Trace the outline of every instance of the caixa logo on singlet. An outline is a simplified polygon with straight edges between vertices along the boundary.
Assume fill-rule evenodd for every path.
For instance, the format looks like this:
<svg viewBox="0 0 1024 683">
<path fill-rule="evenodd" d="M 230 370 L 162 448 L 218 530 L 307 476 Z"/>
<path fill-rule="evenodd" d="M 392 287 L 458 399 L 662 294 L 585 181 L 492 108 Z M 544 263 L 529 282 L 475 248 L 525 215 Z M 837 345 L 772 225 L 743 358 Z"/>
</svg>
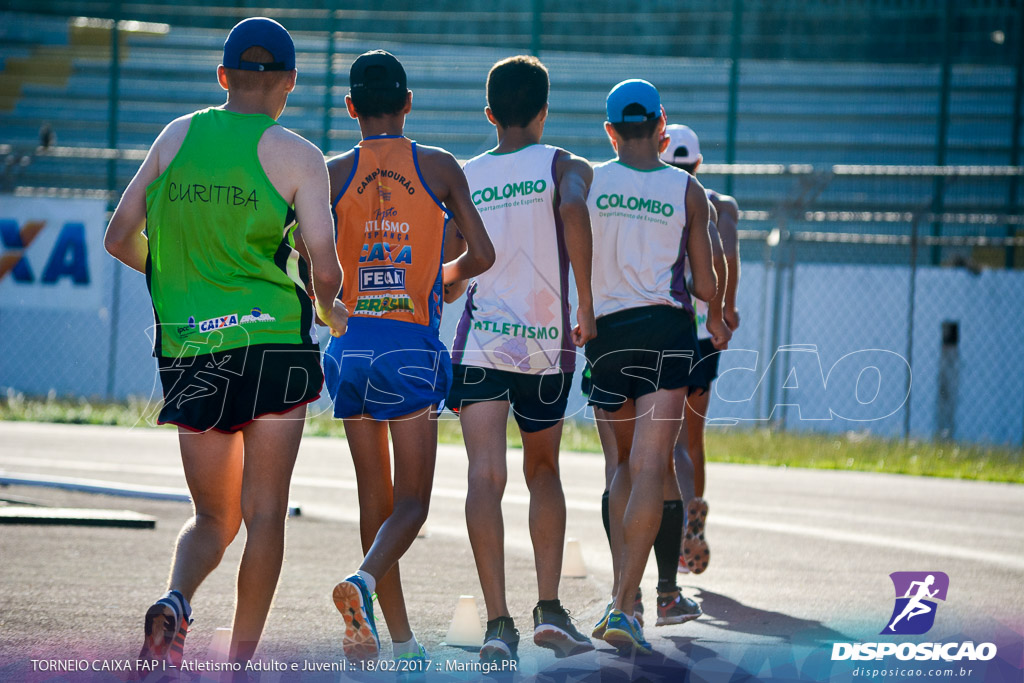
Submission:
<svg viewBox="0 0 1024 683">
<path fill-rule="evenodd" d="M 239 318 L 237 314 L 231 314 L 214 318 L 200 322 L 198 325 L 200 332 L 208 332 L 229 327 L 236 326 L 239 324 Z"/>
</svg>

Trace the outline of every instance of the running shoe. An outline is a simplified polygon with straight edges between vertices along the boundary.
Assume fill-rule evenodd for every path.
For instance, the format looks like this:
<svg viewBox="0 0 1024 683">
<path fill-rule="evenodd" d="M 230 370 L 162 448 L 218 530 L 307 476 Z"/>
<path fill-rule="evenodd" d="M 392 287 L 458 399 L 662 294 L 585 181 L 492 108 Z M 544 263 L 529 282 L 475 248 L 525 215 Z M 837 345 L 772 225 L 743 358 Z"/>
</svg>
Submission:
<svg viewBox="0 0 1024 683">
<path fill-rule="evenodd" d="M 333 600 L 345 623 L 345 633 L 342 643 L 346 658 L 355 661 L 373 659 L 379 655 L 380 643 L 375 624 L 373 609 L 373 598 L 369 592 L 363 579 L 358 574 L 353 574 L 335 586 L 333 593 Z"/>
<path fill-rule="evenodd" d="M 685 623 L 701 616 L 703 611 L 693 599 L 682 597 L 678 590 L 673 593 L 657 596 L 657 608 L 658 614 L 656 626 Z"/>
<path fill-rule="evenodd" d="M 520 635 L 514 624 L 514 620 L 508 616 L 502 616 L 487 622 L 484 643 L 479 652 L 480 662 L 519 661 L 517 653 Z"/>
<path fill-rule="evenodd" d="M 592 632 L 591 638 L 603 639 L 606 628 L 609 615 L 614 606 L 614 600 L 613 598 L 606 606 L 603 616 L 595 626 Z"/>
<path fill-rule="evenodd" d="M 534 622 L 534 644 L 552 650 L 557 658 L 570 656 L 593 650 L 594 646 L 590 640 L 576 629 L 568 612 L 557 600 L 557 607 L 551 608 L 544 608 L 538 603 L 533 612 Z"/>
<path fill-rule="evenodd" d="M 642 628 L 644 625 L 644 606 L 642 600 L 643 598 L 642 591 L 638 586 L 634 604 L 634 617 Z"/>
<path fill-rule="evenodd" d="M 644 639 L 642 628 L 638 623 L 636 619 L 632 619 L 619 610 L 613 609 L 609 614 L 603 640 L 616 647 L 620 655 L 628 655 L 633 653 L 642 654 L 651 654 L 653 650 L 649 642 Z"/>
<path fill-rule="evenodd" d="M 394 660 L 398 663 L 396 679 L 400 681 L 407 681 L 422 680 L 426 674 L 426 664 L 428 657 L 424 647 L 420 644 L 417 652 L 408 652 L 396 656 Z"/>
<path fill-rule="evenodd" d="M 138 659 L 147 662 L 161 661 L 172 667 L 180 668 L 183 657 L 183 647 L 188 628 L 193 621 L 182 613 L 184 598 L 176 591 L 172 591 L 181 601 L 169 596 L 162 598 L 152 605 L 147 611 L 144 624 L 145 638 Z"/>
<path fill-rule="evenodd" d="M 695 574 L 700 574 L 707 568 L 710 557 L 709 549 L 705 537 L 705 525 L 708 512 L 708 504 L 703 498 L 699 497 L 690 500 L 687 506 L 687 523 L 683 541 L 683 555 L 690 570 Z"/>
</svg>

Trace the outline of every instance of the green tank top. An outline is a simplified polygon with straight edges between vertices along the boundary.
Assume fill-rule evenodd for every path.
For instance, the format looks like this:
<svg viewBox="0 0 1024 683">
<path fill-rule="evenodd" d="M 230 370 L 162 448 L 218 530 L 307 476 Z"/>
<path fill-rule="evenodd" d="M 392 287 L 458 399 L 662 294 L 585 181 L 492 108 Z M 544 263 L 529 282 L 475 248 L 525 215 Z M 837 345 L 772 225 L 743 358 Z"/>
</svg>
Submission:
<svg viewBox="0 0 1024 683">
<path fill-rule="evenodd" d="M 147 229 L 149 248 L 146 270 L 156 323 L 154 355 L 164 357 L 190 356 L 260 344 L 312 344 L 312 305 L 305 288 L 307 272 L 294 247 L 294 211 L 271 183 L 258 159 L 257 146 L 263 133 L 277 122 L 263 114 L 240 114 L 220 109 L 207 109 L 194 113 L 182 146 L 164 172 L 147 189 Z"/>
</svg>

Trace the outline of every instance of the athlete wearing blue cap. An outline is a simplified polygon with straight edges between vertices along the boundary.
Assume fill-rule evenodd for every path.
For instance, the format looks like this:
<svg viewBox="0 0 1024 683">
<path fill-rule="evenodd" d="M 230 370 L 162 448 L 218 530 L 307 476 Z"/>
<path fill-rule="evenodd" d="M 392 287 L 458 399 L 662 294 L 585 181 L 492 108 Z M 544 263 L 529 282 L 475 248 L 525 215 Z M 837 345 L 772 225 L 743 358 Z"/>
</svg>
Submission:
<svg viewBox="0 0 1024 683">
<path fill-rule="evenodd" d="M 611 483 L 609 511 L 614 577 L 612 601 L 593 634 L 627 653 L 652 651 L 634 614 L 636 593 L 661 519 L 663 480 L 667 472 L 669 455 L 678 430 L 688 390 L 702 387 L 701 377 L 691 369 L 699 359 L 691 298 L 683 271 L 687 258 L 691 264 L 694 294 L 708 301 L 717 291 L 708 226 L 708 203 L 703 188 L 692 176 L 659 160 L 666 119 L 657 89 L 647 81 L 632 79 L 619 84 L 608 94 L 606 131 L 617 157 L 596 167 L 588 201 L 593 225 L 594 254 L 593 291 L 598 336 L 585 347 L 591 383 L 589 401 L 598 420 L 608 422 L 600 431 L 605 450 L 615 452 L 618 463 Z M 716 337 L 725 332 L 714 325 Z"/>
<path fill-rule="evenodd" d="M 236 662 L 249 661 L 258 645 L 280 574 L 290 480 L 304 424 L 305 405 L 318 397 L 323 383 L 305 265 L 298 259 L 295 225 L 300 220 L 318 302 L 317 312 L 337 336 L 346 331 L 346 307 L 335 300 L 342 280 L 333 242 L 327 168 L 318 148 L 277 124 L 296 79 L 294 45 L 284 26 L 267 18 L 250 18 L 235 26 L 226 41 L 217 80 L 228 92 L 226 103 L 176 119 L 162 131 L 121 199 L 104 239 L 109 252 L 128 266 L 146 274 L 157 325 L 155 350 L 165 397 L 158 421 L 177 425 L 182 462 L 195 512 L 179 533 L 166 593 L 147 610 L 141 659 L 180 667 L 194 592 L 219 563 L 244 521 L 247 537 L 237 576 L 237 594 L 229 657 Z"/>
</svg>

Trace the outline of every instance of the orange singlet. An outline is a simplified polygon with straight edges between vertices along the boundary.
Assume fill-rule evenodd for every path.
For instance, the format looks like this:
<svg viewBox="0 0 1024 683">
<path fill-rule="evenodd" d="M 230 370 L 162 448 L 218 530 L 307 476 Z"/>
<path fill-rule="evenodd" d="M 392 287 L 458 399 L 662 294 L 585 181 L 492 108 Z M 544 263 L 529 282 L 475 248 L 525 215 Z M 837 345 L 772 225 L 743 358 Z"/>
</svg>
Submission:
<svg viewBox="0 0 1024 683">
<path fill-rule="evenodd" d="M 334 203 L 337 251 L 344 271 L 341 298 L 352 317 L 374 318 L 410 322 L 438 330 L 443 298 L 442 266 L 445 225 L 450 215 L 427 187 L 418 164 L 416 143 L 403 136 L 377 136 L 364 139 L 355 149 L 356 158 L 350 175 Z"/>
</svg>

